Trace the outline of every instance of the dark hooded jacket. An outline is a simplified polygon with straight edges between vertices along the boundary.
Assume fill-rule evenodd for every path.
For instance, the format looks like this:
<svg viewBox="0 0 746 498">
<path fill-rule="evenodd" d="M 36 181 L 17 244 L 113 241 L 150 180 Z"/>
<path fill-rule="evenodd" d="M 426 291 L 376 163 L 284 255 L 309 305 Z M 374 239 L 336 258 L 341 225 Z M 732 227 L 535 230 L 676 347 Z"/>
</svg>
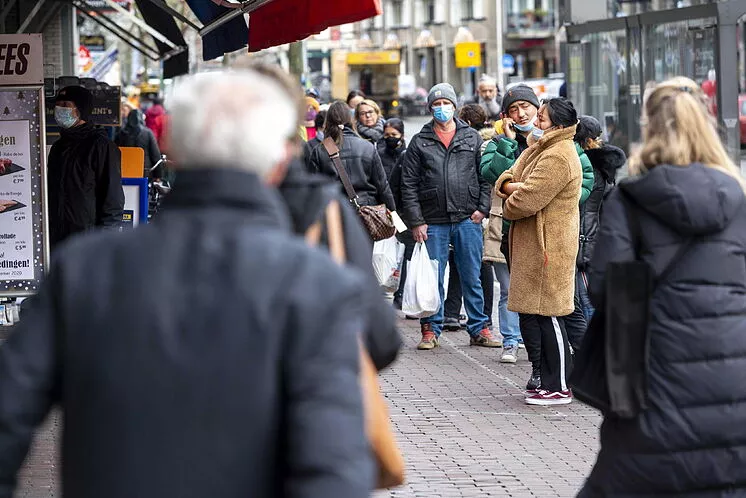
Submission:
<svg viewBox="0 0 746 498">
<path fill-rule="evenodd" d="M 55 403 L 64 410 L 61 468 L 63 496 L 72 498 L 253 497 L 261 498 L 368 497 L 373 479 L 373 468 L 365 435 L 356 331 L 362 327 L 370 289 L 357 271 L 339 268 L 324 252 L 309 247 L 291 233 L 286 212 L 277 193 L 265 187 L 260 178 L 244 172 L 211 168 L 183 170 L 156 223 L 121 234 L 99 234 L 74 240 L 62 248 L 31 310 L 0 350 L 0 498 L 10 498 L 34 431 Z"/>
<path fill-rule="evenodd" d="M 152 131 L 144 125 L 142 115 L 139 110 L 133 110 L 128 114 L 126 125 L 119 132 L 115 138 L 115 143 L 121 147 L 135 147 L 142 148 L 145 154 L 144 163 L 144 173 L 146 177 L 150 175 L 150 170 L 160 159 L 160 152 L 157 141 Z M 153 176 L 157 178 L 162 178 L 162 167 L 161 171 L 155 172 Z"/>
<path fill-rule="evenodd" d="M 101 227 L 117 228 L 121 226 L 124 196 L 121 180 L 121 154 L 115 143 L 108 139 L 105 131 L 89 123 L 61 131 L 61 137 L 51 148 L 48 161 L 48 204 L 50 243 L 53 248 L 60 242 L 72 235 Z"/>
<path fill-rule="evenodd" d="M 345 127 L 343 134 L 343 141 L 340 147 L 340 158 L 358 197 L 359 204 L 369 206 L 383 204 L 391 211 L 395 210 L 395 204 L 381 160 L 374 146 L 358 136 L 351 128 Z M 339 179 L 340 191 L 344 191 L 335 167 L 324 146 L 319 144 L 311 153 L 311 171 L 323 174 L 329 177 Z"/>
<path fill-rule="evenodd" d="M 456 119 L 456 133 L 447 149 L 435 132 L 433 121 L 425 124 L 421 131 L 411 140 L 403 160 L 401 187 L 404 220 L 412 227 L 427 224 L 457 223 L 469 218 L 477 210 L 488 216 L 490 208 L 490 185 L 482 176 L 480 172 L 481 146 L 483 141 L 479 133 L 463 121 Z"/>
<path fill-rule="evenodd" d="M 607 199 L 589 275 L 591 298 L 597 310 L 615 295 L 605 293 L 605 273 L 608 262 L 637 260 L 621 190 L 629 194 L 638 213 L 641 233 L 639 258 L 649 263 L 658 276 L 684 243 L 691 239 L 693 244 L 677 259 L 666 279 L 657 285 L 650 303 L 649 332 L 650 338 L 647 383 L 648 408 L 631 421 L 606 417 L 601 428 L 601 451 L 581 497 L 684 496 L 692 498 L 746 496 L 746 227 L 746 203 L 743 190 L 735 179 L 712 168 L 697 164 L 686 167 L 659 165 L 642 176 L 623 180 Z"/>
<path fill-rule="evenodd" d="M 390 180 L 393 171 L 396 165 L 400 163 L 406 150 L 406 143 L 403 137 L 400 144 L 396 149 L 389 149 L 386 145 L 385 139 L 381 139 L 377 144 L 377 150 L 387 177 Z M 393 191 L 393 185 L 392 188 L 392 193 Z"/>
<path fill-rule="evenodd" d="M 289 210 L 295 233 L 304 235 L 313 224 L 321 219 L 329 202 L 336 199 L 342 207 L 342 211 L 347 260 L 350 266 L 359 270 L 368 277 L 368 284 L 372 290 L 371 295 L 377 296 L 369 302 L 375 320 L 368 324 L 364 332 L 365 344 L 376 367 L 380 370 L 391 364 L 397 357 L 402 341 L 396 326 L 396 320 L 392 309 L 380 295 L 379 287 L 372 270 L 372 249 L 369 236 L 360 222 L 357 214 L 347 199 L 340 194 L 337 185 L 324 176 L 306 173 L 298 160 L 291 163 L 287 177 L 279 189 Z"/>
<path fill-rule="evenodd" d="M 601 148 L 585 150 L 585 154 L 592 164 L 594 175 L 594 183 L 586 202 L 580 205 L 580 240 L 577 264 L 579 270 L 586 271 L 592 256 L 599 227 L 603 202 L 615 185 L 617 172 L 626 162 L 626 156 L 622 150 L 614 146 L 604 144 Z"/>
</svg>

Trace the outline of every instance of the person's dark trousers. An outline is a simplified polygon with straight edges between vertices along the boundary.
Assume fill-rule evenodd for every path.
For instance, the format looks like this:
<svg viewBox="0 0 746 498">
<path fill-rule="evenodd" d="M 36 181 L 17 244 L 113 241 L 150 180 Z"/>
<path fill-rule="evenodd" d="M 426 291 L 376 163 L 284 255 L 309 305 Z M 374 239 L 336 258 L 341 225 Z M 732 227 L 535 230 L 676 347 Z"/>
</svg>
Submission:
<svg viewBox="0 0 746 498">
<path fill-rule="evenodd" d="M 567 335 L 571 346 L 574 352 L 579 351 L 587 328 L 587 322 L 584 314 L 580 297 L 580 289 L 578 285 L 578 279 L 576 278 L 575 294 L 574 299 L 574 311 L 569 315 L 564 318 Z"/>
<path fill-rule="evenodd" d="M 448 293 L 445 305 L 445 318 L 459 319 L 462 303 L 462 294 L 460 278 L 453 259 L 453 251 L 451 251 L 449 257 L 449 280 Z M 484 297 L 484 313 L 488 318 L 488 327 L 492 328 L 492 318 L 494 295 L 494 276 L 490 262 L 482 262 L 480 273 L 480 279 Z"/>
<path fill-rule="evenodd" d="M 506 264 L 508 265 L 508 269 L 510 269 L 510 265 L 509 244 L 509 235 L 505 233 L 503 233 L 503 238 L 501 242 L 500 250 L 505 257 L 506 259 Z"/>
<path fill-rule="evenodd" d="M 407 271 L 407 263 L 411 259 L 415 245 L 416 244 L 413 238 L 411 230 L 407 230 L 405 232 L 397 234 L 397 239 L 405 245 L 404 259 L 402 265 L 400 277 L 400 284 L 398 289 L 394 295 L 394 303 L 396 308 L 401 309 L 401 304 L 403 296 L 403 291 L 406 279 Z"/>
<path fill-rule="evenodd" d="M 480 277 L 484 298 L 484 313 L 488 318 L 488 327 L 491 329 L 493 325 L 492 321 L 494 298 L 494 275 L 491 262 L 486 262 L 482 262 Z"/>
<path fill-rule="evenodd" d="M 563 317 L 551 317 L 527 314 L 519 314 L 520 325 L 529 358 L 534 366 L 540 364 L 541 376 L 541 389 L 553 392 L 568 391 L 567 381 L 571 368 L 571 360 L 570 349 Z"/>
<path fill-rule="evenodd" d="M 461 282 L 454 258 L 454 252 L 452 248 L 450 248 L 448 261 L 449 265 L 449 283 L 447 291 L 447 296 L 444 308 L 444 318 L 458 320 L 461 313 L 462 303 L 462 295 Z"/>
</svg>

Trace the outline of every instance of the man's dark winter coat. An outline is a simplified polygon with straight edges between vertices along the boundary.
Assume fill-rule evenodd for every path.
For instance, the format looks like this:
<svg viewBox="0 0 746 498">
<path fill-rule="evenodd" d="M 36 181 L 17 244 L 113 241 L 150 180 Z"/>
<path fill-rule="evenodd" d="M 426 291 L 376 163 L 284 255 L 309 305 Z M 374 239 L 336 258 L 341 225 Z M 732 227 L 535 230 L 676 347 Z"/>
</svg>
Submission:
<svg viewBox="0 0 746 498">
<path fill-rule="evenodd" d="M 143 124 L 141 114 L 138 110 L 132 110 L 127 118 L 127 124 L 119 132 L 115 137 L 115 143 L 121 147 L 138 147 L 143 149 L 145 154 L 144 161 L 144 172 L 146 177 L 151 174 L 151 168 L 160 161 L 160 152 L 157 141 L 152 131 Z M 163 178 L 163 168 L 159 166 L 157 172 L 153 172 L 153 176 L 157 178 Z"/>
<path fill-rule="evenodd" d="M 77 239 L 59 250 L 55 264 L 34 305 L 0 351 L 0 498 L 9 498 L 34 431 L 54 403 L 62 406 L 64 417 L 61 471 L 65 498 L 183 498 L 368 497 L 373 480 L 373 468 L 365 435 L 359 375 L 357 331 L 362 330 L 370 288 L 357 271 L 338 267 L 323 250 L 312 249 L 291 233 L 282 200 L 253 174 L 214 169 L 183 171 L 157 222 L 129 233 L 102 233 Z"/>
<path fill-rule="evenodd" d="M 347 127 L 343 133 L 343 142 L 339 148 L 341 161 L 358 196 L 358 201 L 361 206 L 365 205 L 369 206 L 383 204 L 391 211 L 395 211 L 395 204 L 381 160 L 374 146 L 358 136 L 351 128 Z M 335 179 L 339 178 L 332 161 L 322 143 L 311 152 L 311 170 Z M 341 180 L 337 180 L 340 184 L 340 188 L 343 193 Z"/>
<path fill-rule="evenodd" d="M 61 131 L 61 137 L 51 148 L 48 161 L 48 204 L 50 239 L 52 248 L 70 236 L 99 227 L 115 228 L 121 226 L 124 197 L 121 181 L 121 155 L 117 146 L 107 138 L 105 131 L 89 123 Z"/>
<path fill-rule="evenodd" d="M 594 172 L 594 184 L 588 199 L 580 207 L 581 218 L 580 229 L 580 241 L 577 264 L 579 270 L 586 271 L 592 257 L 599 228 L 603 202 L 608 196 L 615 185 L 617 172 L 626 162 L 626 157 L 623 151 L 615 146 L 604 145 L 600 148 L 584 150 L 586 155 L 592 164 Z"/>
<path fill-rule="evenodd" d="M 342 208 L 343 225 L 348 265 L 359 270 L 366 275 L 372 294 L 378 294 L 370 302 L 372 319 L 365 328 L 365 344 L 372 359 L 378 370 L 385 368 L 395 360 L 402 345 L 401 337 L 396 326 L 396 318 L 392 308 L 380 294 L 379 286 L 372 269 L 372 249 L 370 237 L 363 227 L 356 212 L 346 198 L 340 194 L 337 185 L 322 175 L 312 175 L 305 172 L 298 161 L 292 163 L 287 176 L 279 190 L 289 209 L 294 231 L 303 236 L 315 222 L 323 219 L 325 209 L 331 201 L 336 199 Z"/>
<path fill-rule="evenodd" d="M 313 172 L 313 168 L 311 164 L 311 157 L 312 153 L 316 148 L 322 144 L 322 141 L 317 134 L 317 136 L 309 140 L 303 144 L 303 159 L 306 171 Z"/>
<path fill-rule="evenodd" d="M 476 211 L 482 212 L 485 216 L 489 215 L 491 186 L 482 177 L 480 171 L 481 149 L 482 139 L 479 133 L 463 121 L 456 119 L 457 130 L 450 145 L 447 149 L 435 132 L 433 121 L 425 125 L 411 141 L 403 160 L 401 187 L 405 221 L 412 227 L 428 224 L 458 223 L 468 218 Z"/>
<path fill-rule="evenodd" d="M 686 167 L 659 165 L 643 176 L 621 182 L 605 202 L 603 218 L 589 275 L 591 297 L 597 310 L 615 295 L 605 295 L 605 269 L 610 261 L 630 261 L 636 258 L 621 188 L 634 199 L 642 234 L 640 256 L 659 275 L 683 243 L 693 237 L 693 245 L 679 258 L 665 280 L 659 283 L 652 296 L 649 329 L 650 339 L 647 382 L 648 408 L 633 420 L 606 418 L 601 429 L 601 449 L 585 490 L 578 495 L 585 498 L 647 496 L 725 497 L 746 496 L 746 202 L 739 182 L 715 169 L 696 164 Z"/>
</svg>

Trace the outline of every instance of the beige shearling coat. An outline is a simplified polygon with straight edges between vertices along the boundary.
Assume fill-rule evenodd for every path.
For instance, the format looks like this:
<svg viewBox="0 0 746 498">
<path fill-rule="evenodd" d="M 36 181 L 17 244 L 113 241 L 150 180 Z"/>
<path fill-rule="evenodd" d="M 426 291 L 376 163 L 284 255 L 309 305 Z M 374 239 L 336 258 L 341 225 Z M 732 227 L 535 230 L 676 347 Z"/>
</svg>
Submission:
<svg viewBox="0 0 746 498">
<path fill-rule="evenodd" d="M 579 202 L 581 193 L 582 167 L 573 142 L 576 126 L 546 132 L 543 137 L 524 151 L 514 166 L 503 174 L 496 183 L 496 194 L 504 199 L 504 217 L 512 222 L 509 239 L 511 260 L 511 282 L 507 309 L 521 313 L 548 316 L 565 316 L 574 311 L 575 264 L 578 250 L 579 228 Z M 507 182 L 523 182 L 522 186 L 510 196 L 506 196 L 500 189 Z"/>
</svg>

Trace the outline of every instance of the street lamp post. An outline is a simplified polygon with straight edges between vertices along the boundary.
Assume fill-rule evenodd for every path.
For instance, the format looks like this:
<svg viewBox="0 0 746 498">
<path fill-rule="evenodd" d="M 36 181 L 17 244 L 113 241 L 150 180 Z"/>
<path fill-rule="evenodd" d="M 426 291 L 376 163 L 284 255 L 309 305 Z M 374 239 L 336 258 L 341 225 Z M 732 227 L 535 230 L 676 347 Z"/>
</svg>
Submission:
<svg viewBox="0 0 746 498">
<path fill-rule="evenodd" d="M 495 15 L 496 29 L 496 58 L 497 72 L 498 90 L 504 90 L 505 86 L 504 75 L 504 71 L 502 59 L 504 53 L 503 34 L 503 24 L 504 26 L 503 17 L 504 13 L 503 0 L 495 0 L 495 5 L 496 11 Z"/>
</svg>

